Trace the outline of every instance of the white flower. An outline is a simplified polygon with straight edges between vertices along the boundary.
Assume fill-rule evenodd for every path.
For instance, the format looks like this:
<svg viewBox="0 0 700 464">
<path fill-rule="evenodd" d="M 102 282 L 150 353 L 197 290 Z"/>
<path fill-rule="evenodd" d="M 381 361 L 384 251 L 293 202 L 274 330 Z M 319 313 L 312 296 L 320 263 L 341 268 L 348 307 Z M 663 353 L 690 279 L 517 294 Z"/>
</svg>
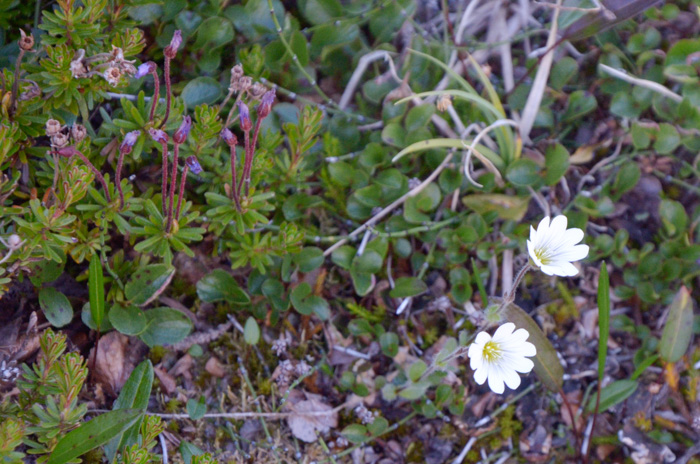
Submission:
<svg viewBox="0 0 700 464">
<path fill-rule="evenodd" d="M 567 229 L 567 217 L 561 214 L 550 221 L 550 217 L 545 217 L 539 224 L 537 230 L 530 226 L 530 238 L 527 242 L 528 252 L 535 265 L 548 275 L 556 275 L 564 277 L 578 275 L 578 269 L 571 263 L 585 258 L 588 254 L 590 248 L 584 244 L 577 245 L 583 238 L 584 234 L 582 230 L 577 228 Z"/>
<path fill-rule="evenodd" d="M 535 365 L 528 357 L 536 355 L 536 348 L 533 344 L 526 341 L 529 336 L 528 331 L 522 328 L 515 330 L 514 323 L 505 323 L 497 329 L 492 338 L 487 332 L 480 332 L 476 337 L 475 342 L 470 345 L 468 352 L 471 368 L 475 370 L 474 379 L 480 386 L 488 379 L 489 388 L 494 392 L 500 394 L 504 393 L 504 382 L 511 390 L 519 387 L 521 379 L 518 373 L 529 373 Z"/>
</svg>

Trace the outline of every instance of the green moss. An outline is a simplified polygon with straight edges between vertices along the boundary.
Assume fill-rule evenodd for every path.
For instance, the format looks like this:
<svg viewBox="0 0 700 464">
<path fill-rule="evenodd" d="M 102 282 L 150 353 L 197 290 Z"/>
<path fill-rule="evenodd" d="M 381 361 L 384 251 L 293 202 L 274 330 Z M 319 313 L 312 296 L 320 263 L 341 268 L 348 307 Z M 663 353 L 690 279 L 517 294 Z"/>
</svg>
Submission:
<svg viewBox="0 0 700 464">
<path fill-rule="evenodd" d="M 166 353 L 165 347 L 161 346 L 156 346 L 152 348 L 151 349 L 149 353 L 149 357 L 153 364 L 156 364 L 160 362 Z"/>
<path fill-rule="evenodd" d="M 180 412 L 180 410 L 182 406 L 182 404 L 179 400 L 175 399 L 171 399 L 165 404 L 164 408 L 167 413 L 175 413 Z"/>
<path fill-rule="evenodd" d="M 516 437 L 522 429 L 522 423 L 515 418 L 515 406 L 510 404 L 503 412 L 498 419 L 498 424 L 501 428 L 501 436 L 505 439 Z"/>
</svg>

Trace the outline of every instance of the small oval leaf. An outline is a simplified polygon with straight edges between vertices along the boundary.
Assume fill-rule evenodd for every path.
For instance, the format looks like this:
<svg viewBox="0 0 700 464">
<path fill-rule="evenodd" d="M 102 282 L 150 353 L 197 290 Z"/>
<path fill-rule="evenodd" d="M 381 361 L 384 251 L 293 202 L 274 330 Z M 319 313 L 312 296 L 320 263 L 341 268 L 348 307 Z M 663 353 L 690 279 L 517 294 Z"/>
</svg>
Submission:
<svg viewBox="0 0 700 464">
<path fill-rule="evenodd" d="M 686 287 L 682 286 L 674 298 L 669 308 L 669 314 L 663 331 L 661 340 L 659 344 L 659 353 L 664 360 L 670 363 L 677 362 L 684 355 L 688 348 L 692 334 L 693 324 L 693 303 L 690 297 L 690 293 Z"/>
<path fill-rule="evenodd" d="M 73 317 L 73 310 L 71 305 L 67 298 L 55 288 L 49 287 L 42 289 L 39 293 L 39 303 L 48 321 L 55 327 L 62 327 L 70 323 Z"/>
<path fill-rule="evenodd" d="M 137 271 L 129 282 L 125 285 L 125 295 L 134 305 L 143 306 L 149 303 L 158 297 L 164 290 L 170 282 L 176 270 L 163 264 L 153 264 L 145 267 Z"/>
</svg>

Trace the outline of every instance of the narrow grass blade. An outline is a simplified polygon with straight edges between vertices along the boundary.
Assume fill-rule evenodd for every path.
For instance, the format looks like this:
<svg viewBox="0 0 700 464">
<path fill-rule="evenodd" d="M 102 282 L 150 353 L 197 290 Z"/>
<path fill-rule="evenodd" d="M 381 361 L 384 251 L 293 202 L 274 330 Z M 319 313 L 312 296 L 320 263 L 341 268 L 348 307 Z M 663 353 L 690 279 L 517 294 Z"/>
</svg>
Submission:
<svg viewBox="0 0 700 464">
<path fill-rule="evenodd" d="M 603 379 L 607 355 L 607 344 L 609 336 L 610 305 L 609 288 L 609 278 L 605 261 L 602 261 L 598 282 L 598 292 L 597 299 L 599 315 L 599 335 L 598 358 L 598 371 L 599 383 Z"/>
</svg>

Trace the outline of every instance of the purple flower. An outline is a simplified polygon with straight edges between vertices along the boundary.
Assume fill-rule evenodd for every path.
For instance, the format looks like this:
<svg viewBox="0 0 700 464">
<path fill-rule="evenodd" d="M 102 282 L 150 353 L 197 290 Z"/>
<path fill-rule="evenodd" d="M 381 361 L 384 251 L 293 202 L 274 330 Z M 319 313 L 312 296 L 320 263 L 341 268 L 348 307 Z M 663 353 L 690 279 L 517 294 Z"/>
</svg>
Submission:
<svg viewBox="0 0 700 464">
<path fill-rule="evenodd" d="M 275 90 L 273 89 L 268 91 L 262 96 L 261 103 L 258 105 L 257 110 L 259 117 L 263 118 L 267 117 L 270 113 L 272 104 L 275 98 Z"/>
<path fill-rule="evenodd" d="M 184 143 L 191 129 L 192 122 L 190 116 L 185 116 L 178 130 L 174 133 L 173 138 L 174 143 L 180 144 Z"/>
<path fill-rule="evenodd" d="M 228 128 L 224 128 L 221 132 L 221 137 L 227 145 L 232 146 L 236 145 L 237 141 L 236 137 Z"/>
<path fill-rule="evenodd" d="M 144 63 L 139 66 L 135 75 L 134 74 L 134 78 L 138 79 L 142 78 L 151 73 L 155 73 L 156 65 L 153 61 L 149 61 Z"/>
<path fill-rule="evenodd" d="M 167 143 L 168 139 L 169 139 L 168 136 L 163 130 L 150 128 L 152 129 L 149 129 L 149 133 L 153 140 L 159 143 L 164 144 L 162 143 Z"/>
<path fill-rule="evenodd" d="M 182 36 L 180 30 L 176 30 L 174 33 L 169 46 L 165 48 L 164 53 L 168 58 L 173 59 L 182 43 Z"/>
<path fill-rule="evenodd" d="M 133 147 L 136 143 L 141 133 L 138 129 L 127 133 L 120 147 L 120 151 L 126 153 L 130 153 Z"/>
<path fill-rule="evenodd" d="M 240 126 L 243 131 L 250 131 L 252 127 L 252 122 L 250 118 L 250 115 L 248 106 L 242 102 L 239 102 L 239 106 Z"/>
<path fill-rule="evenodd" d="M 202 172 L 202 168 L 197 159 L 195 156 L 190 156 L 186 158 L 186 164 L 189 168 L 194 174 L 198 174 Z"/>
</svg>

